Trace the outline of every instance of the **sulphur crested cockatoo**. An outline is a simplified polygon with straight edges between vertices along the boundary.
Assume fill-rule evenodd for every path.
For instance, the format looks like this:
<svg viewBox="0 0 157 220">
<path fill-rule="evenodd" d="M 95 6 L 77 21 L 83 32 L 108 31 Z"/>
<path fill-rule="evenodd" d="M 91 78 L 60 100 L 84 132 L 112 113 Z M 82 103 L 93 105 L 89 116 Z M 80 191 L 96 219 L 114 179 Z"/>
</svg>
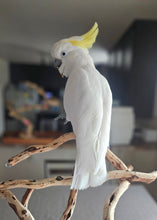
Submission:
<svg viewBox="0 0 157 220">
<path fill-rule="evenodd" d="M 71 122 L 76 139 L 76 149 L 77 149 L 75 166 L 71 189 L 84 189 L 90 186 L 93 187 L 100 185 L 106 180 L 107 176 L 105 157 L 109 145 L 110 125 L 111 117 L 112 95 L 108 82 L 95 68 L 92 58 L 90 57 L 88 49 L 91 48 L 98 34 L 98 26 L 96 22 L 91 30 L 82 36 L 76 36 L 66 39 L 61 40 L 54 44 L 51 51 L 52 56 L 56 59 L 58 69 L 62 76 L 64 76 L 68 78 L 65 89 L 63 102 L 66 114 L 66 120 Z"/>
</svg>

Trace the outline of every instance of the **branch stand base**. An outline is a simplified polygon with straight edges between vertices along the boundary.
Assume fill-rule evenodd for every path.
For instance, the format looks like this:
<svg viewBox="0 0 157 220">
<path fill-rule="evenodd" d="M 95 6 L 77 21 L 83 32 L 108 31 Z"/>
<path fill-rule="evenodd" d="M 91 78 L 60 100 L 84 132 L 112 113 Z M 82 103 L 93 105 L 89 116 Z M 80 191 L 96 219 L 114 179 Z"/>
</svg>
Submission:
<svg viewBox="0 0 157 220">
<path fill-rule="evenodd" d="M 57 177 L 39 180 L 16 180 L 4 182 L 0 182 L 0 196 L 5 199 L 6 199 L 10 207 L 14 210 L 17 215 L 19 219 L 26 220 L 34 220 L 34 218 L 28 209 L 28 203 L 34 189 L 39 189 L 59 185 L 71 185 L 72 180 L 72 176 L 66 177 L 59 176 Z M 114 215 L 116 206 L 120 198 L 127 189 L 128 189 L 132 182 L 143 182 L 149 184 L 157 179 L 157 171 L 149 173 L 145 173 L 132 171 L 133 167 L 131 166 L 127 167 L 112 151 L 108 149 L 107 151 L 106 158 L 113 166 L 116 170 L 108 172 L 108 180 L 115 179 L 119 179 L 119 185 L 109 197 L 105 202 L 104 209 L 103 220 L 114 220 Z M 32 155 L 45 152 L 50 151 L 55 149 L 64 143 L 70 140 L 74 140 L 75 136 L 74 133 L 68 133 L 63 135 L 46 145 L 33 145 L 29 147 L 24 151 L 9 159 L 7 164 L 9 167 L 13 166 Z M 67 205 L 67 206 L 60 219 L 61 220 L 70 220 L 72 216 L 76 203 L 77 198 L 78 190 L 71 190 Z M 18 201 L 16 197 L 8 190 L 14 188 L 25 188 L 27 189 L 23 197 L 22 202 Z"/>
</svg>

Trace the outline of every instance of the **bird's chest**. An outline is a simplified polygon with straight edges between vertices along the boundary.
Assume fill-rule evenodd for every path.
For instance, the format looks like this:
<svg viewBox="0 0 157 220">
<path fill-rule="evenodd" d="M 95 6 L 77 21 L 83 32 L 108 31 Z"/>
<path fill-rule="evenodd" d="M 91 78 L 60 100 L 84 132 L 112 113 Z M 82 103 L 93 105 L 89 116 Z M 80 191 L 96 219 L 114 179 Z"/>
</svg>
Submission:
<svg viewBox="0 0 157 220">
<path fill-rule="evenodd" d="M 65 110 L 70 108 L 74 108 L 76 105 L 76 104 L 78 101 L 81 94 L 80 94 L 81 92 L 79 88 L 80 88 L 81 84 L 80 80 L 77 78 L 78 79 L 73 78 L 69 78 L 66 85 L 64 93 L 64 104 Z"/>
<path fill-rule="evenodd" d="M 85 80 L 81 73 L 78 74 L 80 75 L 74 76 L 69 77 L 66 85 L 64 93 L 64 97 L 63 101 L 65 110 L 66 113 L 69 118 L 76 113 L 82 104 L 84 98 L 87 93 L 87 88 L 88 86 L 86 82 L 85 84 Z"/>
</svg>

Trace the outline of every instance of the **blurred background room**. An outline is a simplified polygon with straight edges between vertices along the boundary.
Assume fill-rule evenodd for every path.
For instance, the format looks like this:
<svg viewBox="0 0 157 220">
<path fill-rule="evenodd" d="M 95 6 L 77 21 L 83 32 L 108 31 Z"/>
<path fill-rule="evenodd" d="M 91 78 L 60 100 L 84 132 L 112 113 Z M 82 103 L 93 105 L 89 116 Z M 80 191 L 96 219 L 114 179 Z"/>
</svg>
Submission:
<svg viewBox="0 0 157 220">
<path fill-rule="evenodd" d="M 29 178 L 40 178 L 52 176 L 57 173 L 69 175 L 73 168 L 75 157 L 75 141 L 69 142 L 52 152 L 36 155 L 9 169 L 4 166 L 5 162 L 12 156 L 23 150 L 26 146 L 30 145 L 28 139 L 34 137 L 35 133 L 43 137 L 40 143 L 46 143 L 66 132 L 72 131 L 71 123 L 65 124 L 63 119 L 56 120 L 57 115 L 64 113 L 63 105 L 62 103 L 66 79 L 62 79 L 58 72 L 54 66 L 54 61 L 50 54 L 51 48 L 54 43 L 59 40 L 67 37 L 84 34 L 91 28 L 95 21 L 98 23 L 100 31 L 96 42 L 90 52 L 96 67 L 107 79 L 111 87 L 113 95 L 113 104 L 111 128 L 110 147 L 127 165 L 132 164 L 135 170 L 146 172 L 150 172 L 157 169 L 157 0 L 88 0 L 84 1 L 76 0 L 75 1 L 69 0 L 62 1 L 58 0 L 6 0 L 0 2 L 0 134 L 1 138 L 0 147 L 0 180 L 3 181 L 10 179 Z M 153 198 L 157 201 L 157 182 L 149 185 L 145 185 Z M 28 129 L 27 138 L 23 135 L 16 139 L 15 137 L 20 132 L 24 132 Z M 23 138 L 23 144 L 19 141 Z M 18 117 L 16 114 L 18 110 Z M 10 135 L 12 138 L 10 142 Z"/>
</svg>

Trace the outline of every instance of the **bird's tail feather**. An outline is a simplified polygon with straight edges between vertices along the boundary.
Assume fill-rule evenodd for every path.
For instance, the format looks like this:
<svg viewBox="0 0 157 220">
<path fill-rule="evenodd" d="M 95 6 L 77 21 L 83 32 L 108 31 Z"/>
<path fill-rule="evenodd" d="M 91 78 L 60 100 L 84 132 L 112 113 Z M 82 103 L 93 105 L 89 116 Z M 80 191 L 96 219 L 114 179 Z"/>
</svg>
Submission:
<svg viewBox="0 0 157 220">
<path fill-rule="evenodd" d="M 77 151 L 77 155 L 76 160 L 74 174 L 71 189 L 85 189 L 91 186 L 91 187 L 95 187 L 100 185 L 104 183 L 105 182 L 107 178 L 107 174 L 105 156 L 107 151 L 107 147 L 109 144 L 109 140 L 110 120 L 110 116 L 109 118 L 105 115 L 102 121 L 103 121 L 100 128 L 99 132 L 95 138 L 95 135 L 92 139 L 92 135 L 88 139 L 88 136 L 76 138 Z M 87 131 L 91 134 L 93 132 Z M 106 121 L 106 123 L 103 122 Z M 76 136 L 77 137 L 77 133 Z"/>
<path fill-rule="evenodd" d="M 75 165 L 75 169 L 73 178 L 72 182 L 71 189 L 77 189 L 81 190 L 85 189 L 89 187 L 94 187 L 98 186 L 102 184 L 106 181 L 107 177 L 107 174 L 106 165 L 104 161 L 104 166 L 99 169 L 97 173 L 83 172 L 79 172 L 77 168 L 78 168 L 76 163 Z"/>
</svg>

